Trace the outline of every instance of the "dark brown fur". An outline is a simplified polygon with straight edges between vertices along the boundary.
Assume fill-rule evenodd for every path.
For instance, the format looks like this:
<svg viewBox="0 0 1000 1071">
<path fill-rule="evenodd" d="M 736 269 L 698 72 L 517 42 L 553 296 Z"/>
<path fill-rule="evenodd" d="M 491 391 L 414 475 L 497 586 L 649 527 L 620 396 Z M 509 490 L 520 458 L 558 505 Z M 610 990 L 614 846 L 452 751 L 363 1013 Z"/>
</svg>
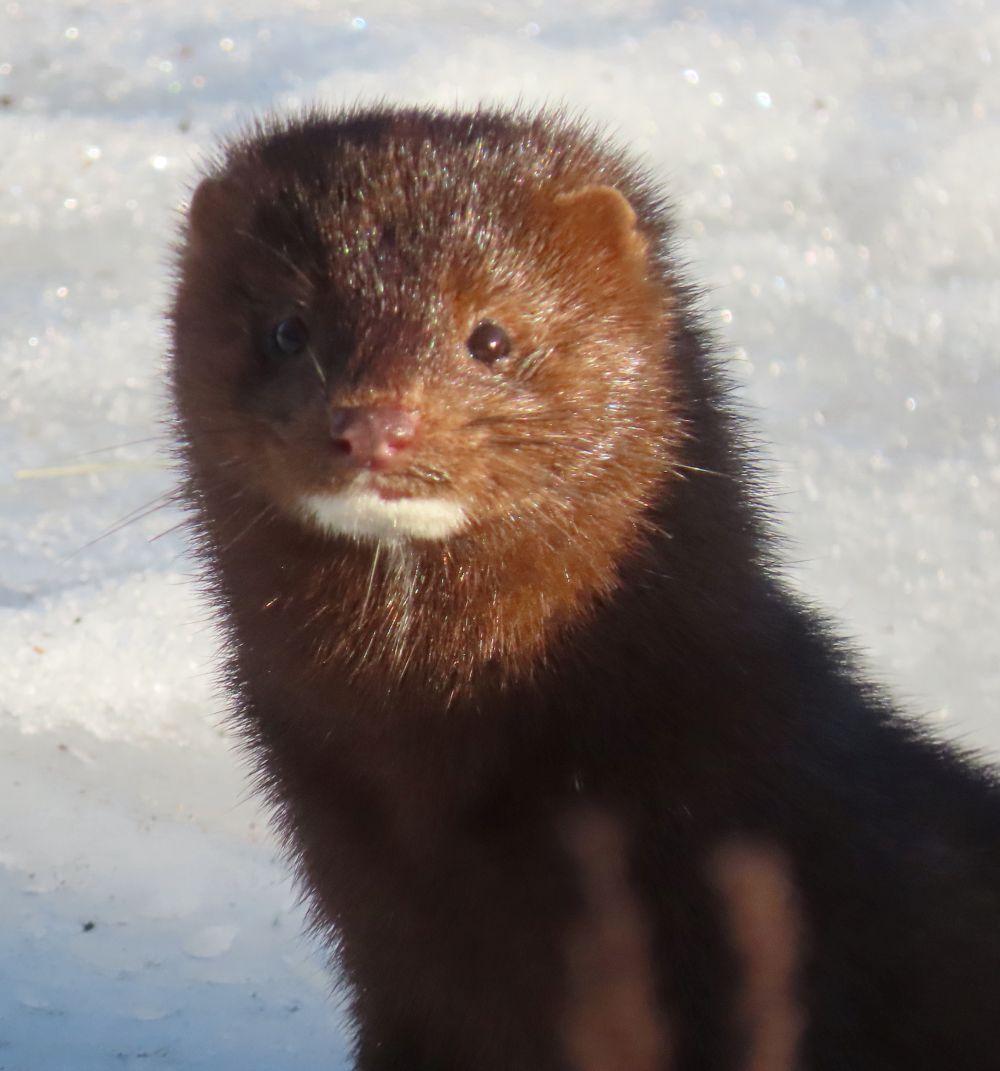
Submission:
<svg viewBox="0 0 1000 1071">
<path fill-rule="evenodd" d="M 601 814 L 621 833 L 614 850 L 628 851 L 612 890 L 631 920 L 620 960 L 663 1019 L 637 1051 L 678 1071 L 747 1067 L 764 1028 L 746 1019 L 773 997 L 808 1068 L 877 1071 L 999 1066 L 993 1025 L 1000 995 L 1000 804 L 994 782 L 899 720 L 818 621 L 775 582 L 746 455 L 686 289 L 674 271 L 666 211 L 641 173 L 584 129 L 555 117 L 376 110 L 265 125 L 230 143 L 194 197 L 179 266 L 172 372 L 178 436 L 204 572 L 230 640 L 228 673 L 244 734 L 324 934 L 336 943 L 356 1011 L 358 1067 L 366 1071 L 568 1071 L 567 1023 L 579 1022 L 581 926 L 603 917 L 588 898 L 595 874 L 564 834 L 575 815 Z M 382 548 L 321 532 L 296 517 L 296 496 L 343 481 L 328 459 L 328 407 L 399 403 L 420 411 L 422 434 L 402 484 L 413 493 L 460 496 L 471 523 L 449 539 Z M 739 981 L 762 956 L 743 928 L 716 851 L 740 840 L 774 845 L 784 883 L 798 889 L 787 969 L 774 993 Z M 293 309 L 309 320 L 313 360 L 269 370 L 259 351 L 264 332 Z M 494 368 L 471 360 L 463 342 L 484 315 L 509 329 L 515 352 Z M 633 949 L 639 932 L 648 946 L 648 967 Z"/>
</svg>

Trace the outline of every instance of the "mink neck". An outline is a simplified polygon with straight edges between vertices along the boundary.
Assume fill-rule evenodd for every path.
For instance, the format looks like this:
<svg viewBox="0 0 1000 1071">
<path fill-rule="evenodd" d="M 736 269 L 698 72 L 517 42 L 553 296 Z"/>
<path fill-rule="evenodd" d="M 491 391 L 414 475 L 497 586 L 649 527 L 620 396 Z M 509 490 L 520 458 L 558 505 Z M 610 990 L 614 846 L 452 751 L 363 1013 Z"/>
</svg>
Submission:
<svg viewBox="0 0 1000 1071">
<path fill-rule="evenodd" d="M 449 829 L 446 819 L 494 794 L 506 810 L 545 798 L 576 798 L 580 786 L 617 807 L 635 796 L 616 771 L 669 764 L 671 794 L 695 799 L 705 770 L 740 761 L 746 729 L 725 719 L 727 690 L 755 688 L 739 667 L 757 661 L 762 707 L 754 728 L 764 748 L 776 715 L 766 708 L 767 661 L 781 654 L 761 623 L 768 597 L 752 506 L 743 497 L 744 482 L 726 470 L 727 438 L 719 433 L 712 451 L 691 452 L 689 477 L 667 485 L 642 537 L 614 567 L 601 562 L 589 576 L 614 583 L 581 591 L 554 613 L 539 592 L 550 576 L 534 530 L 519 547 L 472 541 L 398 551 L 324 538 L 277 516 L 246 530 L 244 519 L 227 515 L 212 532 L 215 583 L 234 633 L 232 674 L 238 681 L 247 738 L 270 754 L 277 800 L 289 784 L 327 793 L 335 781 L 363 793 L 385 828 L 420 831 L 400 843 L 428 844 L 433 832 Z M 517 618 L 518 600 L 531 600 L 519 634 L 497 635 L 497 618 Z M 594 561 L 560 560 L 562 574 L 595 567 Z"/>
<path fill-rule="evenodd" d="M 363 707 L 392 708 L 410 703 L 451 709 L 459 700 L 481 699 L 533 678 L 565 630 L 589 616 L 595 599 L 615 584 L 614 547 L 563 545 L 557 554 L 550 549 L 561 534 L 533 528 L 505 540 L 492 531 L 475 532 L 443 543 L 388 544 L 331 537 L 274 514 L 240 533 L 244 519 L 231 512 L 208 518 L 215 581 L 248 666 L 258 661 L 281 666 L 280 677 L 323 687 L 344 686 Z"/>
<path fill-rule="evenodd" d="M 404 669 L 385 641 L 391 617 L 374 601 L 364 617 L 334 613 L 336 581 L 373 560 L 358 546 L 319 576 L 298 562 L 298 546 L 287 546 L 290 556 L 244 582 L 257 584 L 258 607 L 275 585 L 299 581 L 263 615 L 245 601 L 233 600 L 232 613 L 240 643 L 237 668 L 246 698 L 244 732 L 271 755 L 277 785 L 347 785 L 349 809 L 358 810 L 350 792 L 364 793 L 365 811 L 401 834 L 400 844 L 430 845 L 466 807 L 475 808 L 488 796 L 504 813 L 546 799 L 575 799 L 582 790 L 617 807 L 634 798 L 633 786 L 619 772 L 648 764 L 671 771 L 668 793 L 679 798 L 698 798 L 706 770 L 742 761 L 746 728 L 727 719 L 726 691 L 750 686 L 738 669 L 770 643 L 756 628 L 768 586 L 745 548 L 698 545 L 675 517 L 672 530 L 660 528 L 621 565 L 620 582 L 609 593 L 591 599 L 585 616 L 552 626 L 528 670 L 514 670 L 500 659 L 474 662 L 474 636 L 491 625 L 487 614 L 464 620 L 450 637 L 432 584 L 433 613 L 421 621 Z M 429 558 L 422 567 L 451 581 L 456 564 L 476 570 L 481 564 Z M 762 706 L 753 747 L 766 748 L 775 714 Z M 719 533 L 742 532 L 733 515 L 716 520 Z M 511 591 L 503 571 L 496 575 L 498 599 Z M 453 648 L 436 664 L 435 640 Z M 305 559 L 314 559 L 315 548 L 306 540 L 300 546 Z M 311 581 L 323 595 L 314 601 L 304 587 Z M 463 672 L 449 672 L 464 654 Z M 226 585 L 242 582 L 227 572 Z"/>
<path fill-rule="evenodd" d="M 538 683 L 556 665 L 597 644 L 621 660 L 640 661 L 651 637 L 686 637 L 730 631 L 753 596 L 759 574 L 751 509 L 738 497 L 736 480 L 715 470 L 692 473 L 665 488 L 663 501 L 624 554 L 590 540 L 552 555 L 545 533 L 529 530 L 519 543 L 470 538 L 438 545 L 386 546 L 325 537 L 274 515 L 247 529 L 243 517 L 230 513 L 218 518 L 212 531 L 217 581 L 242 653 L 244 674 L 268 665 L 276 677 L 327 693 L 341 687 L 363 706 L 391 716 L 391 709 L 415 705 L 448 709 L 460 705 L 485 705 Z"/>
</svg>

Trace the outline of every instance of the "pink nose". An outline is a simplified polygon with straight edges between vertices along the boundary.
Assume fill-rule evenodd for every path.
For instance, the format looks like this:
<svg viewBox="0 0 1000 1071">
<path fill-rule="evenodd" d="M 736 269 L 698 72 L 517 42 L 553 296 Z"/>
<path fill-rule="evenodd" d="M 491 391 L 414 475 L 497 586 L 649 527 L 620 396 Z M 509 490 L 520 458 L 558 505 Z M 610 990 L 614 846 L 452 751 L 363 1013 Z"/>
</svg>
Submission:
<svg viewBox="0 0 1000 1071">
<path fill-rule="evenodd" d="M 382 470 L 404 467 L 408 463 L 411 448 L 415 440 L 419 419 L 418 413 L 387 406 L 341 407 L 330 409 L 329 426 L 334 453 L 350 466 Z"/>
</svg>

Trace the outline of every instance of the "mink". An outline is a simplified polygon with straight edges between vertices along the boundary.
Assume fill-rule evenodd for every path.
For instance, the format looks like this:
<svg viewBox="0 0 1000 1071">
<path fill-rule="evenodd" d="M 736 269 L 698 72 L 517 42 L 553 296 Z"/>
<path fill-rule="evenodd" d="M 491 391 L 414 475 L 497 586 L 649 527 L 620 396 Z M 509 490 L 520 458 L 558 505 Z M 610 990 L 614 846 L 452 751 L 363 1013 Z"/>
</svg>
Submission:
<svg viewBox="0 0 1000 1071">
<path fill-rule="evenodd" d="M 264 120 L 222 145 L 193 194 L 178 254 L 170 370 L 176 436 L 196 555 L 225 637 L 225 679 L 256 778 L 350 996 L 358 1071 L 580 1071 L 584 1067 L 854 1071 L 1000 1067 L 1000 788 L 991 770 L 916 725 L 861 673 L 849 645 L 784 583 L 747 433 L 673 247 L 669 207 L 648 174 L 586 124 L 562 115 L 483 110 L 465 113 L 377 107 Z M 598 1058 L 608 1038 L 627 1039 L 636 1057 Z"/>
</svg>

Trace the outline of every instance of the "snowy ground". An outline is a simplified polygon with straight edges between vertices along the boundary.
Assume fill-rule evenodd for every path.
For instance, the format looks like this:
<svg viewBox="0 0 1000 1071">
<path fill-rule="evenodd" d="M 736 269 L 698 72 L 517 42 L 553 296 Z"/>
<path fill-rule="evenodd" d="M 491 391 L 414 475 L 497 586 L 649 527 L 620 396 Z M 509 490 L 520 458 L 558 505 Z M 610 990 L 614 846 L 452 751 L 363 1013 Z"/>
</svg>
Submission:
<svg viewBox="0 0 1000 1071">
<path fill-rule="evenodd" d="M 702 9 L 644 2 L 358 3 L 175 0 L 140 3 L 24 0 L 0 6 L 0 651 L 0 1071 L 131 1068 L 298 1069 L 342 1066 L 344 1046 L 319 956 L 302 937 L 293 893 L 219 725 L 210 669 L 215 641 L 192 589 L 175 513 L 162 509 L 92 544 L 91 540 L 171 485 L 158 444 L 167 252 L 179 205 L 211 137 L 264 106 L 379 98 L 451 105 L 483 100 L 565 101 L 585 109 L 651 160 L 675 193 L 692 272 L 712 286 L 708 304 L 775 464 L 775 506 L 786 516 L 794 581 L 835 612 L 869 652 L 874 670 L 945 733 L 1000 751 L 1000 366 L 1000 186 L 1000 6 L 995 2 L 841 2 L 815 6 L 732 0 Z"/>
</svg>

